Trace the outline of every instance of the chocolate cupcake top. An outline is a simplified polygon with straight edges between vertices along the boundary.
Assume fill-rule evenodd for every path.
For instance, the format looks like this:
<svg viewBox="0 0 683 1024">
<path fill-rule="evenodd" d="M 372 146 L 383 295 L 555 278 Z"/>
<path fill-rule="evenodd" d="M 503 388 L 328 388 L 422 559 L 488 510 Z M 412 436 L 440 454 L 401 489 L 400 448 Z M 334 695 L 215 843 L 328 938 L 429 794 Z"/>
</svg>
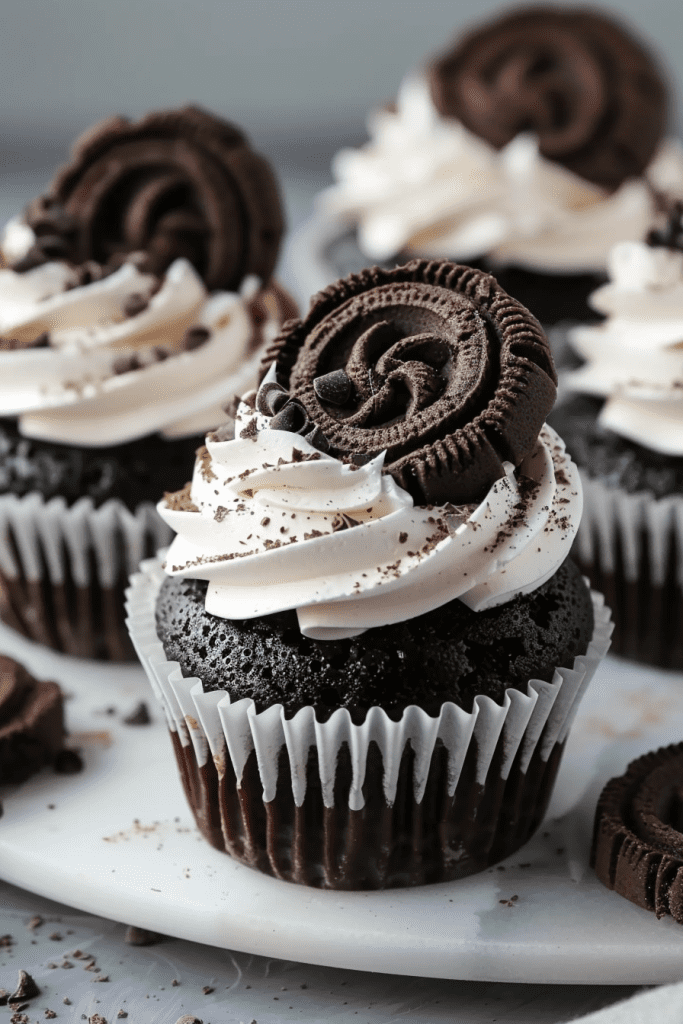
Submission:
<svg viewBox="0 0 683 1024">
<path fill-rule="evenodd" d="M 546 337 L 533 316 L 505 293 L 489 274 L 446 262 L 415 261 L 392 271 L 375 268 L 342 280 L 316 296 L 305 319 L 287 324 L 265 357 L 275 361 L 277 381 L 297 399 L 334 449 L 343 455 L 369 458 L 386 451 L 384 467 L 418 504 L 480 501 L 493 483 L 504 475 L 504 461 L 517 466 L 532 449 L 556 395 L 556 377 Z"/>
<path fill-rule="evenodd" d="M 628 178 L 639 176 L 649 164 L 664 133 L 667 110 L 667 90 L 659 68 L 647 50 L 618 23 L 594 10 L 536 6 L 513 11 L 458 38 L 451 50 L 433 63 L 429 74 L 435 106 L 442 115 L 458 119 L 467 128 L 499 150 L 523 132 L 533 132 L 538 139 L 540 153 L 587 180 L 612 191 Z"/>
<path fill-rule="evenodd" d="M 328 235 L 331 218 L 341 228 L 356 227 L 359 246 L 368 261 L 388 261 L 420 255 L 470 261 L 486 258 L 494 265 L 554 274 L 603 273 L 610 248 L 619 241 L 644 237 L 656 208 L 655 193 L 683 193 L 683 152 L 677 141 L 664 138 L 668 94 L 657 63 L 631 34 L 604 13 L 542 5 L 511 12 L 460 36 L 446 54 L 405 77 L 394 105 L 373 112 L 368 125 L 370 141 L 358 150 L 343 150 L 334 157 L 333 172 L 338 183 L 319 197 Z"/>
<path fill-rule="evenodd" d="M 683 925 L 683 790 L 681 784 L 683 773 L 683 744 L 676 744 L 647 754 L 631 763 L 624 775 L 613 779 L 605 786 L 597 805 L 591 860 L 599 879 L 609 888 L 645 909 L 655 912 L 658 918 L 670 916 Z"/>
<path fill-rule="evenodd" d="M 409 619 L 458 597 L 475 611 L 502 603 L 548 579 L 567 555 L 580 518 L 581 492 L 578 476 L 557 436 L 542 421 L 555 393 L 555 378 L 545 339 L 535 320 L 487 275 L 451 264 L 417 262 L 388 273 L 375 269 L 337 283 L 317 296 L 306 319 L 288 324 L 269 354 L 276 359 L 258 391 L 238 408 L 234 440 L 228 430 L 209 435 L 195 467 L 192 484 L 159 504 L 160 514 L 178 533 L 165 562 L 168 574 L 207 580 L 206 609 L 223 618 L 249 618 L 296 607 L 302 632 L 319 640 L 355 635 L 371 627 Z"/>
<path fill-rule="evenodd" d="M 119 444 L 162 430 L 169 436 L 204 432 L 223 420 L 225 404 L 255 381 L 259 345 L 271 339 L 293 308 L 277 285 L 269 283 L 282 230 L 282 213 L 272 171 L 237 128 L 199 109 L 153 113 L 134 123 L 118 116 L 96 125 L 75 143 L 72 161 L 58 171 L 47 193 L 30 204 L 23 217 L 10 222 L 3 237 L 3 252 L 11 267 L 0 272 L 0 406 L 5 415 L 18 416 L 22 434 L 44 440 L 95 448 Z"/>
<path fill-rule="evenodd" d="M 683 369 L 680 356 L 680 345 L 683 338 L 683 240 L 682 207 L 677 203 L 671 210 L 666 224 L 650 231 L 647 242 L 623 242 L 610 253 L 608 282 L 591 294 L 589 301 L 605 318 L 599 325 L 574 329 L 569 336 L 572 344 L 585 363 L 567 377 L 567 383 L 573 390 L 604 399 L 598 422 L 601 427 L 643 447 L 666 456 L 683 457 Z"/>
</svg>

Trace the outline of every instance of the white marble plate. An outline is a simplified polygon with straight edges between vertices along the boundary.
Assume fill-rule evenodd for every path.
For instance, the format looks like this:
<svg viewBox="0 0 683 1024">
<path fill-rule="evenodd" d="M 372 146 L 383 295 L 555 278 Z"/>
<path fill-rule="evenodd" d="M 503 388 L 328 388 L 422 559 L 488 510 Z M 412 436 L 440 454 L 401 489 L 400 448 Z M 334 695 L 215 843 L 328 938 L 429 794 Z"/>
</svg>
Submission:
<svg viewBox="0 0 683 1024">
<path fill-rule="evenodd" d="M 1 626 L 0 650 L 17 657 L 39 676 L 56 678 L 72 696 L 67 705 L 69 730 L 85 756 L 85 769 L 80 775 L 58 776 L 47 770 L 20 787 L 4 788 L 0 824 L 0 877 L 16 885 L 92 913 L 218 947 L 314 964 L 418 976 L 473 980 L 560 983 L 656 984 L 680 979 L 683 960 L 683 929 L 670 920 L 660 920 L 600 886 L 587 864 L 593 810 L 601 785 L 641 752 L 683 737 L 683 676 L 643 669 L 610 658 L 600 669 L 582 705 L 569 742 L 548 820 L 533 840 L 500 867 L 459 882 L 380 893 L 338 893 L 306 889 L 263 876 L 209 847 L 195 829 L 177 778 L 169 740 L 141 670 L 78 662 L 37 648 Z M 156 716 L 152 727 L 125 726 L 121 720 L 143 698 Z"/>
</svg>

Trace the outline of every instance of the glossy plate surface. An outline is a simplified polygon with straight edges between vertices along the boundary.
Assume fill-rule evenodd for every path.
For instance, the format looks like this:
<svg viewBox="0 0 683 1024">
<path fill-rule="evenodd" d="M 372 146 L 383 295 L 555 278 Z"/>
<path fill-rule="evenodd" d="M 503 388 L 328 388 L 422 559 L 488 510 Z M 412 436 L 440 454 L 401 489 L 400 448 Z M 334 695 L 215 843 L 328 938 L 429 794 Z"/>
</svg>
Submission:
<svg viewBox="0 0 683 1024">
<path fill-rule="evenodd" d="M 5 814 L 0 821 L 0 878 L 88 912 L 213 946 L 316 964 L 417 976 L 475 980 L 556 983 L 657 984 L 681 979 L 683 929 L 670 920 L 659 920 L 600 886 L 587 864 L 593 811 L 602 784 L 640 753 L 683 737 L 683 677 L 606 659 L 588 690 L 572 732 L 547 821 L 528 845 L 497 868 L 458 882 L 377 893 L 333 893 L 294 886 L 257 873 L 209 847 L 195 829 L 178 780 L 168 735 L 141 669 L 75 661 L 38 648 L 0 626 L 0 649 L 24 662 L 39 677 L 57 679 L 68 693 L 67 714 L 72 743 L 82 751 L 86 767 L 81 774 L 61 777 L 47 770 L 20 787 L 6 787 L 1 794 Z M 144 698 L 155 718 L 151 726 L 128 726 L 122 720 Z"/>
</svg>

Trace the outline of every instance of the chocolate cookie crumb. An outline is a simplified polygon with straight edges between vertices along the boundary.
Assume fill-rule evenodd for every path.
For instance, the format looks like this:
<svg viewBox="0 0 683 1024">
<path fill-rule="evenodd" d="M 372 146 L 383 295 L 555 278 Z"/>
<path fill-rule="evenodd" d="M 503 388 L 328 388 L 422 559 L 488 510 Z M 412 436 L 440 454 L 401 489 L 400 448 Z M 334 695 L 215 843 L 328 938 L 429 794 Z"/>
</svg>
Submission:
<svg viewBox="0 0 683 1024">
<path fill-rule="evenodd" d="M 64 749 L 57 754 L 53 764 L 54 771 L 59 774 L 69 775 L 78 773 L 82 771 L 84 766 L 83 760 L 76 750 Z"/>
<path fill-rule="evenodd" d="M 163 941 L 163 936 L 153 931 L 135 926 L 129 926 L 126 931 L 124 941 L 128 944 L 136 946 L 148 946 L 157 944 Z"/>
<path fill-rule="evenodd" d="M 20 1002 L 24 1000 L 30 1000 L 40 994 L 40 990 L 32 976 L 22 969 L 19 970 L 17 989 L 9 998 L 9 1002 Z"/>
<path fill-rule="evenodd" d="M 123 719 L 124 724 L 131 726 L 142 726 L 151 724 L 152 720 L 146 703 L 142 700 L 130 714 Z"/>
</svg>

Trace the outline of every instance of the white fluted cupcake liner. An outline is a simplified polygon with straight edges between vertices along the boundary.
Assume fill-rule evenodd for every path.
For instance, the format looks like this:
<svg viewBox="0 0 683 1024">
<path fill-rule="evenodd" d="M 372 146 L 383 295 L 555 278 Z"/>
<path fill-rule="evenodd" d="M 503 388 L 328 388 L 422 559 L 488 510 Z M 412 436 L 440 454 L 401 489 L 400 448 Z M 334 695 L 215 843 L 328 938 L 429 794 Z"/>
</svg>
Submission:
<svg viewBox="0 0 683 1024">
<path fill-rule="evenodd" d="M 30 638 L 69 654 L 118 660 L 130 658 L 133 654 L 125 627 L 122 595 L 129 576 L 142 560 L 170 540 L 170 531 L 151 503 L 142 503 L 133 514 L 120 500 L 109 500 L 98 508 L 87 496 L 70 505 L 60 496 L 46 501 L 38 492 L 21 497 L 12 494 L 0 495 L 0 617 Z"/>
<path fill-rule="evenodd" d="M 612 607 L 615 625 L 613 648 L 615 653 L 667 668 L 683 669 L 683 495 L 673 495 L 660 499 L 647 492 L 629 493 L 582 474 L 584 509 L 574 549 L 577 560 L 593 585 L 600 587 Z"/>
<path fill-rule="evenodd" d="M 413 819 L 417 808 L 435 805 L 434 787 L 440 788 L 438 800 L 448 814 L 465 782 L 482 807 L 494 789 L 515 789 L 517 802 L 528 803 L 527 775 L 542 774 L 553 759 L 552 778 L 581 697 L 610 644 L 611 616 L 600 594 L 592 594 L 596 628 L 585 655 L 576 658 L 572 669 L 558 668 L 551 682 L 530 679 L 525 693 L 509 688 L 501 705 L 486 696 L 475 697 L 473 711 L 467 712 L 448 701 L 435 718 L 413 705 L 395 722 L 379 707 L 371 708 L 362 724 L 354 724 L 347 709 L 339 709 L 324 723 L 317 721 L 313 707 L 305 707 L 288 719 L 281 704 L 258 713 L 251 699 L 232 701 L 225 691 L 205 691 L 199 678 L 184 678 L 178 664 L 167 660 L 155 626 L 155 603 L 164 575 L 159 559 L 144 561 L 126 596 L 130 635 L 156 696 L 165 712 L 190 801 L 205 835 L 218 846 L 263 869 L 293 880 L 335 887 L 334 870 L 307 877 L 306 867 L 292 852 L 283 853 L 272 833 L 273 820 L 287 819 L 292 848 L 298 844 L 290 835 L 301 827 L 312 785 L 318 818 L 337 813 L 369 827 L 366 790 L 377 787 L 377 751 L 380 755 L 381 797 L 386 812 L 404 818 L 399 802 L 408 799 Z M 470 873 L 467 850 L 460 866 L 452 849 L 434 871 L 412 850 L 420 865 L 402 863 L 401 872 L 371 878 L 372 871 L 344 873 L 343 865 L 359 853 L 343 848 L 335 870 L 346 888 L 413 883 Z M 264 824 L 264 850 L 255 850 L 258 837 L 241 835 L 241 849 L 234 850 L 241 829 L 225 819 L 229 803 L 224 792 L 228 777 L 235 786 L 234 800 L 243 803 L 245 783 L 251 800 L 255 783 L 260 802 L 274 812 Z M 494 807 L 483 827 L 496 850 L 502 845 L 500 810 Z M 521 841 L 511 828 L 507 837 L 519 846 L 528 836 L 527 824 L 538 825 L 541 811 L 525 805 Z M 331 840 L 321 819 L 308 828 L 321 827 L 320 847 Z M 553 779 L 546 779 L 540 790 L 544 805 L 549 797 Z M 440 780 L 434 778 L 436 760 L 444 762 Z M 340 787 L 339 764 L 345 760 L 345 784 Z M 212 787 L 222 808 L 210 808 Z M 381 842 L 397 832 L 395 821 Z M 410 777 L 406 795 L 407 761 Z M 412 847 L 421 840 L 412 834 Z"/>
</svg>

